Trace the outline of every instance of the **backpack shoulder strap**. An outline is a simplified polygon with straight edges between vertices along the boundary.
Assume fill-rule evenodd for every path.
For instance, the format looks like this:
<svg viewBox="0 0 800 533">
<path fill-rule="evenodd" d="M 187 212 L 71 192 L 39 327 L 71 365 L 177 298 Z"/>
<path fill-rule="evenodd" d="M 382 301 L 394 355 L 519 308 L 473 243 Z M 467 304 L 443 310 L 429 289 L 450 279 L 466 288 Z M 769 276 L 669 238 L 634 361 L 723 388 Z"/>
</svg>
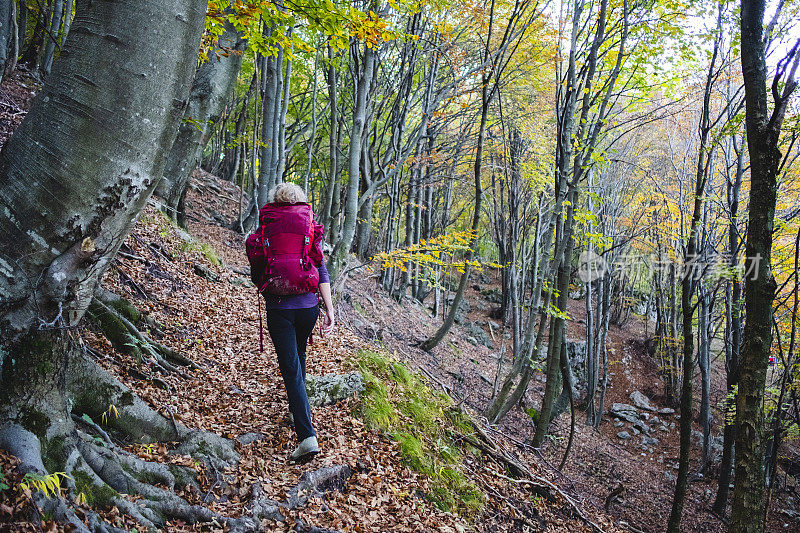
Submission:
<svg viewBox="0 0 800 533">
<path fill-rule="evenodd" d="M 310 208 L 308 211 L 309 216 L 308 229 L 304 237 L 303 258 L 307 263 L 310 259 L 311 246 L 313 245 L 314 235 L 313 212 Z"/>
</svg>

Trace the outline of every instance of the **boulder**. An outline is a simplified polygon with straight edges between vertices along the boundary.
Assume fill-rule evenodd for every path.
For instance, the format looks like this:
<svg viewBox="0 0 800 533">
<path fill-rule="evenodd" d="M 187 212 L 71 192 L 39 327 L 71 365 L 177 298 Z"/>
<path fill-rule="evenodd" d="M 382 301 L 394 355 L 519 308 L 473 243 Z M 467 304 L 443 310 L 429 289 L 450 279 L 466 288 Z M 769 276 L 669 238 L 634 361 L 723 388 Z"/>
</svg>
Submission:
<svg viewBox="0 0 800 533">
<path fill-rule="evenodd" d="M 638 421 L 639 417 L 639 412 L 635 407 L 628 404 L 614 403 L 609 413 L 612 416 L 632 423 Z"/>
<path fill-rule="evenodd" d="M 475 345 L 480 344 L 488 347 L 492 350 L 493 344 L 489 334 L 487 334 L 485 330 L 476 323 L 469 322 L 464 327 L 469 338 L 471 338 L 475 341 L 469 341 Z"/>
<path fill-rule="evenodd" d="M 649 398 L 640 391 L 635 391 L 630 394 L 630 398 L 634 405 L 640 409 L 650 411 L 658 411 L 651 403 Z"/>
<path fill-rule="evenodd" d="M 455 315 L 454 319 L 455 323 L 459 324 L 463 324 L 466 320 L 466 316 L 471 310 L 471 306 L 469 302 L 466 298 L 462 298 Z M 448 298 L 448 305 L 452 305 L 454 298 L 450 297 L 452 298 Z"/>
<path fill-rule="evenodd" d="M 631 435 L 626 431 L 621 431 L 617 433 L 617 437 L 623 440 L 629 440 L 631 439 Z"/>
<path fill-rule="evenodd" d="M 353 372 L 345 374 L 331 374 L 320 376 L 308 376 L 306 379 L 306 386 L 309 402 L 312 406 L 324 406 L 349 397 L 366 390 L 361 374 L 357 372 Z"/>
<path fill-rule="evenodd" d="M 483 296 L 491 303 L 500 304 L 502 301 L 502 291 L 496 288 L 491 288 L 489 289 L 485 289 L 480 291 Z"/>
</svg>

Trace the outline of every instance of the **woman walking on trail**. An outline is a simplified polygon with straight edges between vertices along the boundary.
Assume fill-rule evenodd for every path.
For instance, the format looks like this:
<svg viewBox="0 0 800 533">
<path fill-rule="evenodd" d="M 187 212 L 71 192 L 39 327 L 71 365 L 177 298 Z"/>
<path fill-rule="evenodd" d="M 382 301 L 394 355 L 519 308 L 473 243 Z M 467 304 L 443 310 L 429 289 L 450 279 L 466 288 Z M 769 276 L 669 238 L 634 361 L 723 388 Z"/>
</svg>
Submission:
<svg viewBox="0 0 800 533">
<path fill-rule="evenodd" d="M 306 347 L 319 315 L 318 289 L 326 308 L 321 334 L 326 335 L 332 331 L 334 324 L 334 315 L 329 278 L 322 253 L 323 227 L 313 220 L 314 216 L 303 189 L 293 183 L 281 183 L 270 192 L 269 201 L 260 211 L 260 228 L 247 238 L 247 253 L 251 266 L 251 278 L 266 301 L 266 322 L 278 359 L 279 366 L 287 392 L 290 414 L 293 418 L 299 444 L 290 457 L 294 462 L 308 460 L 320 451 L 311 419 L 310 408 L 305 386 L 306 368 Z"/>
</svg>

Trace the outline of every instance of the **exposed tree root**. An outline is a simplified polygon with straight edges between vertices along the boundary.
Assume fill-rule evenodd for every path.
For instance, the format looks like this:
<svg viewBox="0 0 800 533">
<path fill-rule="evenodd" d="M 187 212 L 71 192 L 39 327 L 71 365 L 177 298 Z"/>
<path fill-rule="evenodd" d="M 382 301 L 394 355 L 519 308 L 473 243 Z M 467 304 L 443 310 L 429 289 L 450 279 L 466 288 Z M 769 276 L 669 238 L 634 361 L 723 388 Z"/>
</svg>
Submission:
<svg viewBox="0 0 800 533">
<path fill-rule="evenodd" d="M 125 299 L 99 287 L 87 314 L 117 351 L 136 357 L 140 361 L 148 360 L 162 373 L 176 373 L 186 376 L 178 367 L 199 368 L 193 360 L 154 340 L 140 329 L 141 324 L 152 330 L 159 331 L 157 324 L 151 318 L 137 310 L 135 306 Z"/>
<path fill-rule="evenodd" d="M 235 533 L 263 530 L 264 521 L 280 521 L 285 518 L 281 510 L 304 506 L 310 496 L 332 490 L 341 490 L 352 473 L 347 466 L 328 467 L 304 474 L 296 488 L 289 492 L 286 503 L 267 499 L 259 484 L 253 485 L 251 501 L 244 516 L 235 518 L 223 516 L 204 506 L 192 504 L 175 492 L 188 486 L 202 494 L 197 471 L 188 467 L 147 461 L 125 450 L 124 446 L 132 443 L 179 442 L 173 453 L 190 455 L 218 474 L 216 486 L 227 482 L 220 472 L 238 462 L 239 457 L 230 441 L 212 433 L 190 429 L 160 414 L 86 355 L 70 331 L 55 330 L 37 337 L 35 347 L 54 361 L 63 361 L 66 380 L 47 387 L 34 378 L 47 373 L 20 367 L 13 383 L 28 382 L 11 392 L 20 394 L 19 413 L 7 413 L 0 424 L 0 446 L 19 458 L 22 471 L 43 474 L 59 472 L 68 475 L 62 482 L 68 492 L 69 499 L 48 499 L 38 493 L 34 503 L 61 523 L 71 523 L 78 532 L 118 533 L 122 530 L 104 520 L 94 509 L 115 507 L 148 530 L 162 528 L 173 518 L 189 523 L 207 523 Z M 75 501 L 85 502 L 88 506 L 74 506 Z"/>
</svg>

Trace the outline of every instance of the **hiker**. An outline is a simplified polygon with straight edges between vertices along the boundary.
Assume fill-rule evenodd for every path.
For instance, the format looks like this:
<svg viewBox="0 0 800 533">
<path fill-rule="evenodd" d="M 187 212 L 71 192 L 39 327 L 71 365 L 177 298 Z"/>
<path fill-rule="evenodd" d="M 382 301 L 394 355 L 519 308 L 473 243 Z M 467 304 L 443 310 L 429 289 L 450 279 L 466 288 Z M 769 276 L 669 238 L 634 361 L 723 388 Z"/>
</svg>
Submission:
<svg viewBox="0 0 800 533">
<path fill-rule="evenodd" d="M 325 307 L 322 335 L 326 335 L 333 330 L 335 320 L 329 278 L 322 253 L 323 227 L 313 220 L 314 215 L 303 188 L 291 183 L 281 183 L 270 191 L 268 203 L 261 209 L 259 229 L 247 238 L 247 253 L 251 266 L 251 278 L 266 301 L 266 323 L 278 358 L 279 366 L 287 391 L 290 417 L 293 421 L 299 444 L 289 458 L 296 462 L 308 460 L 320 451 L 311 420 L 310 407 L 305 387 L 306 367 L 306 347 L 320 313 L 317 291 L 321 294 Z"/>
</svg>

